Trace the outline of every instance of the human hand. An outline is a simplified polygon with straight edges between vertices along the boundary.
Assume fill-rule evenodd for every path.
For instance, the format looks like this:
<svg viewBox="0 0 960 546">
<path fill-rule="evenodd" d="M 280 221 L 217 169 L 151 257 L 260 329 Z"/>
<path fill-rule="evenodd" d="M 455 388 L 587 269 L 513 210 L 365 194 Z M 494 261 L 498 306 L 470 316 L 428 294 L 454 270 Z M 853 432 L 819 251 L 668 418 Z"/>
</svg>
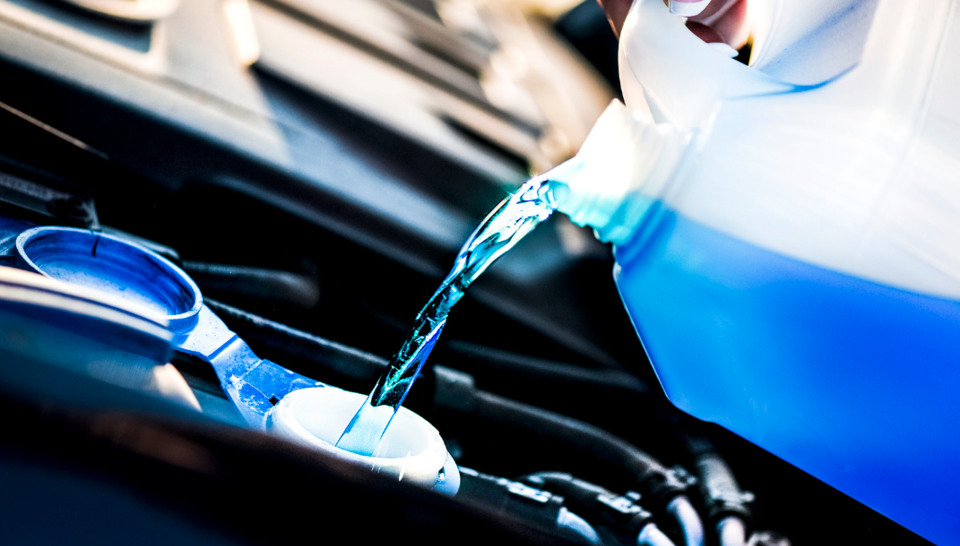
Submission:
<svg viewBox="0 0 960 546">
<path fill-rule="evenodd" d="M 693 33 L 708 43 L 724 43 L 735 49 L 741 48 L 747 41 L 750 32 L 746 24 L 747 0 L 667 0 L 671 12 L 688 17 L 687 26 Z M 633 0 L 598 0 L 605 12 L 615 32 L 618 36 Z"/>
</svg>

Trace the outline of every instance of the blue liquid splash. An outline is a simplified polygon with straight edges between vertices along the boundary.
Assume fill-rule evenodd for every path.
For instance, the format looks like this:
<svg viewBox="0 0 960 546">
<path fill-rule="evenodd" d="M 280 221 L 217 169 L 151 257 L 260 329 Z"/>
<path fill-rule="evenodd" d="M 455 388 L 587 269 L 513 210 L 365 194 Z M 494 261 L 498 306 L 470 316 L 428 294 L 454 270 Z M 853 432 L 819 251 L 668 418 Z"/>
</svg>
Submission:
<svg viewBox="0 0 960 546">
<path fill-rule="evenodd" d="M 414 326 L 400 350 L 392 359 L 386 371 L 378 380 L 373 390 L 348 425 L 336 444 L 340 448 L 362 455 L 373 456 L 380 441 L 420 372 L 440 334 L 450 311 L 472 283 L 498 258 L 513 247 L 539 224 L 548 218 L 556 208 L 550 182 L 543 178 L 534 178 L 523 185 L 516 193 L 499 204 L 478 227 L 461 249 L 451 271 L 441 285 L 418 315 Z"/>
</svg>

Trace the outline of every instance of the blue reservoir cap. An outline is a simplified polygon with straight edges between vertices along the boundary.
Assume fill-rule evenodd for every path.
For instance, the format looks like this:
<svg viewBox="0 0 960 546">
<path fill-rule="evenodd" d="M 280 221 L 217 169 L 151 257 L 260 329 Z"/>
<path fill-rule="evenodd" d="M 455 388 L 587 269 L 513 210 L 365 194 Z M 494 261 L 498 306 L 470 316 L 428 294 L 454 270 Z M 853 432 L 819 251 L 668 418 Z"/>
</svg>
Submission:
<svg viewBox="0 0 960 546">
<path fill-rule="evenodd" d="M 51 278 L 90 288 L 100 293 L 144 308 L 150 313 L 167 321 L 171 330 L 181 332 L 189 330 L 197 323 L 198 315 L 203 303 L 200 290 L 188 275 L 170 261 L 132 242 L 113 236 L 90 230 L 52 226 L 44 226 L 26 230 L 17 237 L 16 244 L 20 259 L 31 269 Z"/>
</svg>

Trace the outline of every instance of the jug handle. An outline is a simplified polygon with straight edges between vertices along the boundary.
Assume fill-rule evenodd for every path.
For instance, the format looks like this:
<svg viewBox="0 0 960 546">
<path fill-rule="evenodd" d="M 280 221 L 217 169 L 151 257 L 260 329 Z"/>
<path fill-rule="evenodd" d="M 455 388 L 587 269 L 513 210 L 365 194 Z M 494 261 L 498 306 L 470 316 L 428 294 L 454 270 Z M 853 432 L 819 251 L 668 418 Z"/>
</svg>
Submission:
<svg viewBox="0 0 960 546">
<path fill-rule="evenodd" d="M 632 110 L 645 110 L 659 123 L 667 122 L 684 131 L 692 131 L 707 123 L 720 102 L 727 99 L 759 96 L 817 89 L 843 104 L 862 105 L 865 94 L 872 95 L 870 102 L 875 105 L 886 104 L 886 111 L 898 110 L 915 112 L 922 108 L 950 35 L 951 20 L 957 16 L 959 0 L 928 0 L 921 3 L 898 0 L 878 0 L 860 62 L 831 80 L 813 85 L 802 85 L 783 81 L 720 54 L 687 29 L 683 18 L 670 14 L 662 0 L 635 0 L 622 29 L 619 53 L 620 77 L 626 104 Z"/>
<path fill-rule="evenodd" d="M 783 93 L 794 90 L 796 86 L 778 80 L 723 55 L 697 37 L 686 27 L 684 18 L 671 14 L 662 0 L 636 0 L 630 10 L 621 33 L 619 52 L 620 80 L 625 101 L 630 110 L 647 109 L 656 121 L 670 123 L 684 130 L 693 130 L 707 120 L 720 101 L 730 98 Z"/>
</svg>

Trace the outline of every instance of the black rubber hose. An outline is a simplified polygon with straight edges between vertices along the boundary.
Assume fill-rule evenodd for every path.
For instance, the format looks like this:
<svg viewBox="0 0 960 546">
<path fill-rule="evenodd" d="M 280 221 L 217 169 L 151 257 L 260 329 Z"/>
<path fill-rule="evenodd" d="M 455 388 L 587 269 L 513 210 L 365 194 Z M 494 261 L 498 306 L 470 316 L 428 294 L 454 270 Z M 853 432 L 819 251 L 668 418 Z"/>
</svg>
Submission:
<svg viewBox="0 0 960 546">
<path fill-rule="evenodd" d="M 653 522 L 653 515 L 634 502 L 636 497 L 632 497 L 618 495 L 602 487 L 575 478 L 569 474 L 556 472 L 539 472 L 522 477 L 520 481 L 563 497 L 563 505 L 584 518 L 593 526 L 609 530 L 620 544 L 636 544 L 637 538 L 645 527 Z"/>
<path fill-rule="evenodd" d="M 528 395 L 531 386 L 535 385 L 539 390 L 574 389 L 582 396 L 584 389 L 604 396 L 620 398 L 651 395 L 655 392 L 635 375 L 625 371 L 602 368 L 598 369 L 524 355 L 511 351 L 460 340 L 449 340 L 437 354 L 449 365 L 472 375 L 481 388 L 492 390 L 488 383 L 514 392 L 497 391 L 504 396 L 515 396 L 515 392 L 523 392 Z"/>
<path fill-rule="evenodd" d="M 386 369 L 387 360 L 376 356 L 270 320 L 237 308 L 205 298 L 205 303 L 235 332 L 253 348 L 261 358 L 268 358 L 286 367 L 315 379 L 331 383 L 341 388 L 365 390 L 371 388 L 379 375 Z"/>
<path fill-rule="evenodd" d="M 474 377 L 478 388 L 588 422 L 601 424 L 606 422 L 624 429 L 610 431 L 619 434 L 629 433 L 626 422 L 611 423 L 607 416 L 629 413 L 654 413 L 664 399 L 659 390 L 655 391 L 634 375 L 626 371 L 603 368 L 592 368 L 519 354 L 515 352 L 454 339 L 447 341 L 435 354 L 434 361 L 470 374 Z"/>
<path fill-rule="evenodd" d="M 219 294 L 223 297 L 230 296 L 240 296 L 289 305 L 302 309 L 312 309 L 320 299 L 320 286 L 316 279 L 308 275 L 279 270 L 245 266 L 216 264 L 194 261 L 182 261 L 182 269 L 188 273 L 205 294 Z"/>
<path fill-rule="evenodd" d="M 753 494 L 742 490 L 729 466 L 718 453 L 712 441 L 704 436 L 688 432 L 680 433 L 680 438 L 692 458 L 693 467 L 697 476 L 709 526 L 714 530 L 723 518 L 738 517 L 744 524 L 748 536 L 753 517 L 748 505 L 753 499 Z"/>
<path fill-rule="evenodd" d="M 481 473 L 469 468 L 460 466 L 461 485 L 457 496 L 458 500 L 481 503 L 491 508 L 501 515 L 518 518 L 533 523 L 584 544 L 595 544 L 600 542 L 595 530 L 584 520 L 564 506 L 565 499 L 541 488 L 536 488 L 520 482 Z"/>
<path fill-rule="evenodd" d="M 572 448 L 590 455 L 599 464 L 611 465 L 624 470 L 641 490 L 650 496 L 651 502 L 659 509 L 664 509 L 673 498 L 686 492 L 687 485 L 678 479 L 673 471 L 665 467 L 650 455 L 619 438 L 595 426 L 548 411 L 482 391 L 475 391 L 476 408 L 475 414 L 500 425 L 522 426 L 529 434 L 560 440 Z"/>
<path fill-rule="evenodd" d="M 592 463 L 597 467 L 612 471 L 627 488 L 636 488 L 647 496 L 646 502 L 656 511 L 664 512 L 670 501 L 686 492 L 687 484 L 679 479 L 675 472 L 665 467 L 651 456 L 620 438 L 597 427 L 562 415 L 474 388 L 472 376 L 436 365 L 435 369 L 436 395 L 435 402 L 438 407 L 468 415 L 503 432 L 510 431 L 519 433 L 529 441 L 536 443 L 541 441 L 558 445 L 567 453 L 574 452 L 583 458 L 585 464 Z"/>
</svg>

